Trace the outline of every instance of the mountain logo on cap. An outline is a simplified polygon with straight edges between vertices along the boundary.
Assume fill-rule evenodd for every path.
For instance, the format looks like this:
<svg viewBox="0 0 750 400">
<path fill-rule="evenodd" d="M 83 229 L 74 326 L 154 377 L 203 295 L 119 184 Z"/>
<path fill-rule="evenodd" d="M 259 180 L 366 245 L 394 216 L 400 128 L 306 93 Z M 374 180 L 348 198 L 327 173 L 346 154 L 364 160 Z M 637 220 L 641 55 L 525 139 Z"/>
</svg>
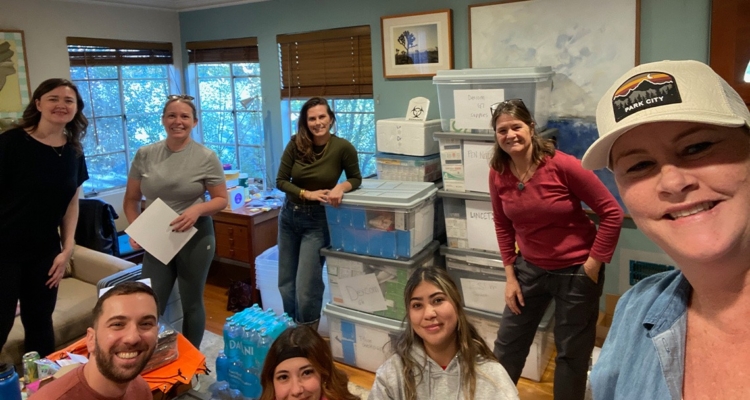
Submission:
<svg viewBox="0 0 750 400">
<path fill-rule="evenodd" d="M 669 104 L 674 104 L 682 102 L 676 81 L 672 75 L 661 72 L 647 72 L 632 77 L 618 87 L 613 96 L 612 103 L 616 122 L 622 121 L 621 120 L 640 111 Z"/>
</svg>

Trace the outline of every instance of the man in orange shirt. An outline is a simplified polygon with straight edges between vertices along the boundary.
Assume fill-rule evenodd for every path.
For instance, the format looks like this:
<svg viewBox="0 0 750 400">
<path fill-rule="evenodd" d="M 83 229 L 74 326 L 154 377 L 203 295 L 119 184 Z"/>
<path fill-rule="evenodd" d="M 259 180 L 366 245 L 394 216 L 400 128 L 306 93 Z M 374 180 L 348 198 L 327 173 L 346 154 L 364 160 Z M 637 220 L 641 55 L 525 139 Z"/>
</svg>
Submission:
<svg viewBox="0 0 750 400">
<path fill-rule="evenodd" d="M 93 311 L 93 319 L 92 327 L 87 329 L 87 345 L 90 356 L 89 362 L 46 385 L 33 395 L 31 399 L 85 400 L 90 399 L 102 400 L 115 399 L 152 400 L 152 395 L 148 385 L 140 374 L 155 350 L 158 332 L 158 314 L 157 299 L 153 290 L 145 284 L 137 282 L 124 282 L 114 287 L 100 297 Z"/>
</svg>

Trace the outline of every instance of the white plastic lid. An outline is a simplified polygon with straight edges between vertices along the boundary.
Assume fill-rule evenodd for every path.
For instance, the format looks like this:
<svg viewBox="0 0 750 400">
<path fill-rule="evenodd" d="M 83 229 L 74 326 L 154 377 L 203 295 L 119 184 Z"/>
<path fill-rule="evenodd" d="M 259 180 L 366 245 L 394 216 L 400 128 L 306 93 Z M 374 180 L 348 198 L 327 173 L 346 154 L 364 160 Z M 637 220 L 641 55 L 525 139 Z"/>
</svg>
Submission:
<svg viewBox="0 0 750 400">
<path fill-rule="evenodd" d="M 428 199 L 437 192 L 437 187 L 431 182 L 408 182 L 372 179 L 364 179 L 360 187 L 356 190 L 345 194 L 341 204 L 345 205 L 387 207 L 402 208 L 411 208 L 423 202 Z"/>
<path fill-rule="evenodd" d="M 550 79 L 553 74 L 552 68 L 548 66 L 544 67 L 521 67 L 499 68 L 484 69 L 474 68 L 454 70 L 439 70 L 433 78 L 433 83 L 444 83 L 462 81 L 469 81 L 482 80 L 491 81 L 504 80 L 502 81 L 513 80 L 517 81 L 530 80 L 537 81 Z"/>
</svg>

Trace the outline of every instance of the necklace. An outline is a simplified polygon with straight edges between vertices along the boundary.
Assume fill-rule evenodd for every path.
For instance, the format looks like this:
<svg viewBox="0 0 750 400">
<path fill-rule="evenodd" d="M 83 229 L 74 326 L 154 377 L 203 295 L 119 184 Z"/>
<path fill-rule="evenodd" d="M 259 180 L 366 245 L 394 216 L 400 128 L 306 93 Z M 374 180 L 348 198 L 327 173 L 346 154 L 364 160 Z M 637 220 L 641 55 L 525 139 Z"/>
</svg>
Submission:
<svg viewBox="0 0 750 400">
<path fill-rule="evenodd" d="M 60 151 L 58 152 L 56 147 L 54 146 L 50 146 L 50 148 L 59 156 L 57 157 L 62 157 L 62 155 L 64 151 L 65 144 L 64 144 L 60 147 Z"/>
<path fill-rule="evenodd" d="M 513 167 L 517 174 L 519 178 L 519 182 L 517 185 L 518 190 L 520 191 L 524 190 L 525 186 L 524 182 L 525 182 L 526 177 L 534 163 L 532 162 L 523 175 L 520 174 L 515 164 L 516 163 L 513 163 Z"/>
</svg>

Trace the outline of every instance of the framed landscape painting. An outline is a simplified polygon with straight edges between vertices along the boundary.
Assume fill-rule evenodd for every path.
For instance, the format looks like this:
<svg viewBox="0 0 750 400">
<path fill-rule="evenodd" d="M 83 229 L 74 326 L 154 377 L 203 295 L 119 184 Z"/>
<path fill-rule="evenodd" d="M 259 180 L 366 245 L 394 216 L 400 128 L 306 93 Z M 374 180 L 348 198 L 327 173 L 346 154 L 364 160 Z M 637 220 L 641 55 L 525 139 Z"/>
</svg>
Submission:
<svg viewBox="0 0 750 400">
<path fill-rule="evenodd" d="M 383 54 L 384 78 L 405 78 L 434 76 L 438 70 L 453 69 L 452 34 L 452 10 L 447 9 L 430 12 L 398 15 L 381 17 L 381 27 Z"/>
</svg>

